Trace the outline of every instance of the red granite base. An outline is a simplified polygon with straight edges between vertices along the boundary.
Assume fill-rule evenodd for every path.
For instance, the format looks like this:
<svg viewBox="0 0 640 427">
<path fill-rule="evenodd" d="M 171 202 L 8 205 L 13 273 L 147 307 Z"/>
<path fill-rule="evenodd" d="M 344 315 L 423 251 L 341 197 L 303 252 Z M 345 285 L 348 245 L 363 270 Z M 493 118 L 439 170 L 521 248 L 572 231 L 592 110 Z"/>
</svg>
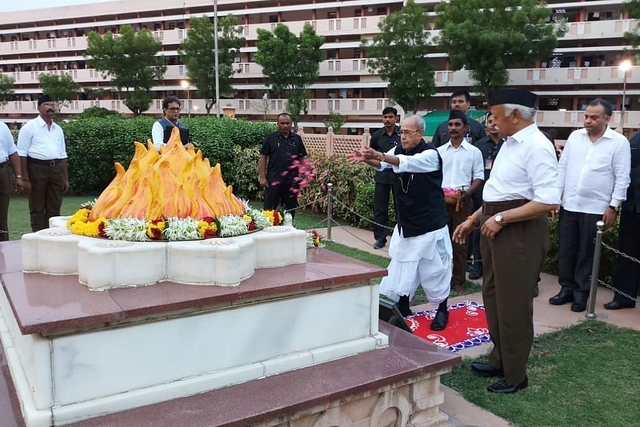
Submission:
<svg viewBox="0 0 640 427">
<path fill-rule="evenodd" d="M 460 363 L 461 358 L 397 328 L 381 323 L 379 330 L 389 336 L 389 348 L 366 353 L 222 389 L 70 424 L 69 427 L 153 427 L 174 427 L 178 426 L 201 427 L 223 426 L 228 427 L 244 427 L 262 424 L 275 419 L 285 421 L 314 408 L 331 407 L 333 402 L 352 399 L 356 395 L 366 396 L 371 392 L 396 384 L 409 384 L 430 374 L 439 374 Z M 3 374 L 0 378 L 0 427 L 24 427 L 2 349 L 0 345 L 0 365 Z"/>
</svg>

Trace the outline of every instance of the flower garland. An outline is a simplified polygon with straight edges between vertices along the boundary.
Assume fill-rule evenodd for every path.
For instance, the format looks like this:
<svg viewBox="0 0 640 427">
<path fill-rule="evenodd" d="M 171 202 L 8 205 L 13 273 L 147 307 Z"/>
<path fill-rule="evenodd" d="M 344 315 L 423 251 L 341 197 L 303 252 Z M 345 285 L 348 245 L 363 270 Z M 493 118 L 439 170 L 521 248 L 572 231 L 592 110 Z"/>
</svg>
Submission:
<svg viewBox="0 0 640 427">
<path fill-rule="evenodd" d="M 226 216 L 215 219 L 211 217 L 206 217 L 201 219 L 172 217 L 149 220 L 133 218 L 116 218 L 108 219 L 104 217 L 99 218 L 95 221 L 89 221 L 90 212 L 94 202 L 84 203 L 67 221 L 66 226 L 73 234 L 117 240 L 138 241 L 152 241 L 165 240 L 172 241 L 205 239 L 217 237 L 232 237 L 273 226 L 286 225 L 292 226 L 292 217 L 290 213 L 273 210 L 259 210 L 249 205 L 248 201 L 243 201 L 247 212 L 242 216 Z"/>
<path fill-rule="evenodd" d="M 306 239 L 307 248 L 311 248 L 315 247 L 324 248 L 325 244 L 323 240 L 323 236 L 318 233 L 317 231 L 313 230 L 307 232 L 307 241 Z"/>
</svg>

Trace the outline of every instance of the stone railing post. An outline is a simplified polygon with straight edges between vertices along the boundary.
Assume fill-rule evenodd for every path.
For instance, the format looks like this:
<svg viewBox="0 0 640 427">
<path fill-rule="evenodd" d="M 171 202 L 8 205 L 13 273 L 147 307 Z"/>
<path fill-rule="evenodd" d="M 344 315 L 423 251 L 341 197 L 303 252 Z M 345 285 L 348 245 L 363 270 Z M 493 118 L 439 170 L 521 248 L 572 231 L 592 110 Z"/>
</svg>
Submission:
<svg viewBox="0 0 640 427">
<path fill-rule="evenodd" d="M 326 156 L 330 156 L 334 154 L 334 149 L 333 145 L 334 141 L 333 142 L 334 138 L 333 128 L 329 126 L 326 136 Z"/>
<path fill-rule="evenodd" d="M 364 132 L 362 136 L 362 148 L 367 147 L 369 146 L 371 137 L 368 127 L 365 127 Z"/>
</svg>

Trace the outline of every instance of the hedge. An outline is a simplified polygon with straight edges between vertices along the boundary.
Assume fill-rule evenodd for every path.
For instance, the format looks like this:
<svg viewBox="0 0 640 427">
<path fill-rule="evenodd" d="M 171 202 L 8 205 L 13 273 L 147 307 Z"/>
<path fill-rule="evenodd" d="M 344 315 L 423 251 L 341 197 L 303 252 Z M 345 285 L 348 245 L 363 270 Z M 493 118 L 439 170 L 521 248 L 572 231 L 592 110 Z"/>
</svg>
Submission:
<svg viewBox="0 0 640 427">
<path fill-rule="evenodd" d="M 65 135 L 69 165 L 69 177 L 72 194 L 99 194 L 115 176 L 114 163 L 119 162 L 127 168 L 134 153 L 134 141 L 146 143 L 150 137 L 154 119 L 149 117 L 140 117 L 133 119 L 92 117 L 60 123 Z M 226 183 L 233 185 L 235 194 L 241 197 L 256 197 L 258 192 L 257 183 L 257 167 L 259 148 L 266 134 L 275 130 L 275 125 L 263 122 L 251 122 L 227 118 L 195 118 L 184 120 L 194 140 L 213 165 L 220 162 Z M 249 173 L 254 167 L 256 172 Z"/>
</svg>

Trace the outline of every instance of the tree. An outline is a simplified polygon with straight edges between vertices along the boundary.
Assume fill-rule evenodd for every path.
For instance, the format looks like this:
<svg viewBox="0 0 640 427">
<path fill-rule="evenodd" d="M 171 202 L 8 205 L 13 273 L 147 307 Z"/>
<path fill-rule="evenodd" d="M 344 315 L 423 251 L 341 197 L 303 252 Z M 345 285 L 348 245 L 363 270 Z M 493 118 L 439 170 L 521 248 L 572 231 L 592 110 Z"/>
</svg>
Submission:
<svg viewBox="0 0 640 427">
<path fill-rule="evenodd" d="M 331 110 L 329 113 L 329 118 L 322 121 L 327 128 L 331 127 L 334 133 L 338 133 L 345 122 L 344 118 L 339 112 L 335 112 Z"/>
<path fill-rule="evenodd" d="M 4 74 L 0 74 L 0 106 L 5 104 L 13 97 L 14 93 L 13 89 L 15 81 L 11 76 Z"/>
<path fill-rule="evenodd" d="M 320 49 L 324 42 L 324 37 L 318 36 L 311 25 L 306 24 L 298 37 L 293 34 L 285 24 L 278 24 L 273 32 L 258 28 L 257 52 L 254 56 L 254 61 L 262 66 L 266 84 L 270 86 L 274 92 L 287 97 L 287 109 L 296 125 L 302 113 L 306 115 L 310 94 L 309 86 L 319 78 L 319 64 L 324 58 L 324 54 Z"/>
<path fill-rule="evenodd" d="M 80 84 L 76 83 L 70 75 L 66 74 L 57 75 L 55 74 L 41 74 L 38 78 L 44 94 L 48 95 L 54 100 L 54 109 L 56 114 L 60 114 L 62 108 L 68 105 L 71 100 L 75 99 L 77 95 L 82 89 Z"/>
<path fill-rule="evenodd" d="M 205 107 L 208 116 L 216 98 L 215 75 L 215 51 L 214 26 L 207 16 L 190 19 L 190 27 L 187 33 L 187 37 L 181 44 L 178 52 L 182 61 L 187 67 L 188 76 L 197 89 L 198 94 L 206 100 Z M 218 62 L 219 70 L 218 77 L 220 86 L 219 93 L 233 93 L 233 62 L 244 43 L 244 38 L 240 37 L 242 30 L 238 27 L 236 18 L 232 15 L 228 15 L 218 20 Z"/>
<path fill-rule="evenodd" d="M 629 13 L 629 17 L 633 19 L 640 19 L 640 0 L 631 0 L 624 4 L 625 10 Z M 634 50 L 637 50 L 640 45 L 640 26 L 637 26 L 633 31 L 629 32 L 625 32 L 624 36 L 630 43 Z M 637 63 L 637 57 L 636 60 Z"/>
<path fill-rule="evenodd" d="M 422 100 L 428 98 L 436 92 L 436 88 L 433 69 L 427 56 L 430 44 L 428 40 L 429 34 L 425 29 L 428 19 L 427 11 L 412 0 L 408 0 L 406 6 L 401 10 L 388 15 L 383 21 L 378 24 L 380 31 L 372 40 L 370 45 L 365 39 L 361 45 L 367 56 L 367 65 L 372 74 L 377 71 L 383 80 L 389 83 L 388 88 L 389 98 L 407 111 L 416 112 Z"/>
<path fill-rule="evenodd" d="M 162 46 L 161 42 L 155 39 L 146 28 L 136 33 L 130 25 L 123 25 L 120 30 L 120 34 L 115 36 L 109 31 L 103 36 L 91 31 L 88 36 L 88 45 L 85 55 L 88 65 L 102 72 L 103 78 L 110 77 L 113 84 L 118 90 L 126 93 L 125 105 L 137 116 L 148 110 L 151 103 L 150 89 L 161 80 L 166 70 L 164 63 L 164 56 L 157 55 Z"/>
<path fill-rule="evenodd" d="M 438 43 L 440 50 L 448 54 L 453 69 L 465 68 L 470 70 L 470 75 L 479 90 L 486 94 L 491 90 L 505 86 L 509 80 L 508 68 L 513 65 L 524 63 L 531 63 L 537 60 L 546 60 L 551 57 L 560 37 L 566 32 L 566 24 L 562 22 L 550 22 L 551 9 L 537 0 L 452 0 L 437 4 L 436 8 L 436 25 L 441 31 Z"/>
</svg>

